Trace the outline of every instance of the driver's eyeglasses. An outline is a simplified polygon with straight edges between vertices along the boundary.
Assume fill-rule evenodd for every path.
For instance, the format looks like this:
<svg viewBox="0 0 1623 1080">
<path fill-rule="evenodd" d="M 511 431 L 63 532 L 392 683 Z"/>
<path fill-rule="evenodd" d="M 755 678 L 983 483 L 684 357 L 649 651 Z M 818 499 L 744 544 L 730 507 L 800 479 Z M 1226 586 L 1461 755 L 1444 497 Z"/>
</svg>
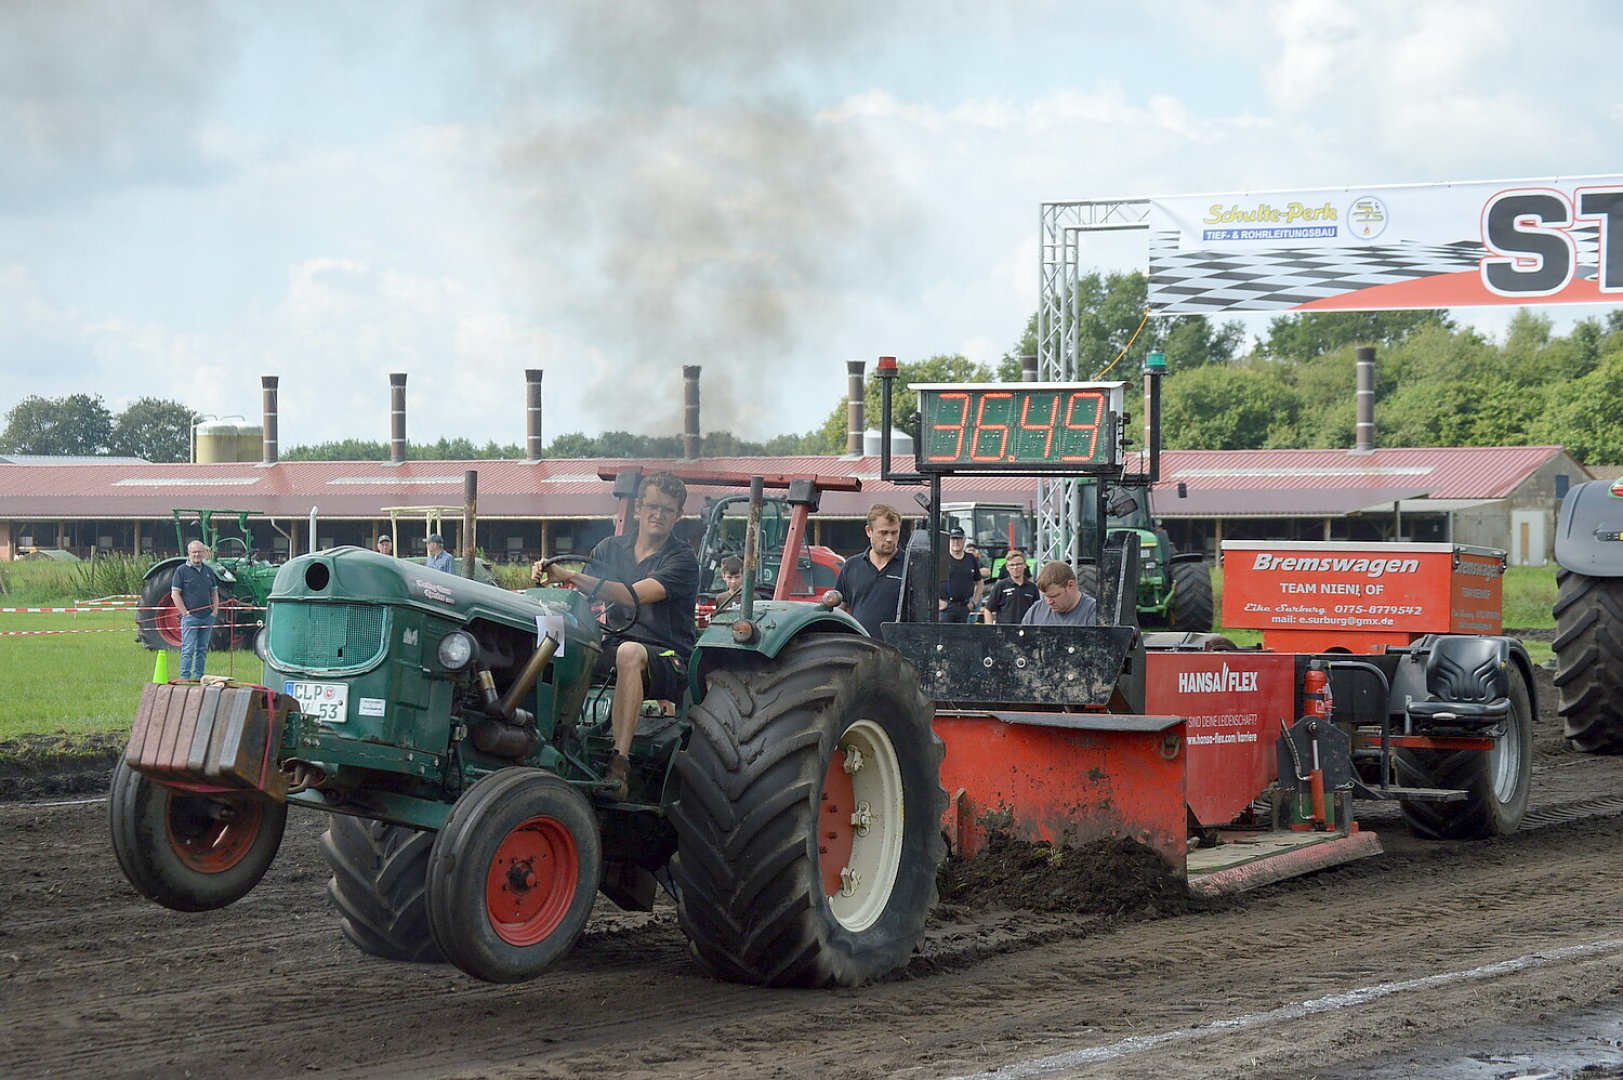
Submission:
<svg viewBox="0 0 1623 1080">
<path fill-rule="evenodd" d="M 673 505 L 657 503 L 644 500 L 639 503 L 642 509 L 653 515 L 658 515 L 666 517 L 673 517 L 680 514 L 680 509 Z"/>
</svg>

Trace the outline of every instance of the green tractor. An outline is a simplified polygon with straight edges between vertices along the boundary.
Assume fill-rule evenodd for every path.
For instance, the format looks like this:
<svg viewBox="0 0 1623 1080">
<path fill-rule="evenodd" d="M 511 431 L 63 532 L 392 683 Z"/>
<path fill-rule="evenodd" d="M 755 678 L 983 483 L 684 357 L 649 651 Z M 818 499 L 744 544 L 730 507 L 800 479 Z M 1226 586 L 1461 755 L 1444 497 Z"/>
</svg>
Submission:
<svg viewBox="0 0 1623 1080">
<path fill-rule="evenodd" d="M 177 548 L 184 553 L 190 540 L 199 539 L 213 552 L 208 564 L 220 579 L 222 610 L 210 645 L 217 650 L 247 645 L 262 623 L 261 616 L 279 567 L 259 557 L 255 544 L 250 520 L 260 515 L 253 511 L 214 509 L 175 509 L 173 513 Z M 136 616 L 137 637 L 148 650 L 181 648 L 180 619 L 170 590 L 175 572 L 187 559 L 182 555 L 159 561 L 146 571 Z M 214 519 L 219 516 L 235 516 L 238 535 L 222 535 Z"/>
<path fill-rule="evenodd" d="M 1136 605 L 1140 626 L 1165 628 L 1180 632 L 1211 632 L 1214 628 L 1214 591 L 1210 568 L 1200 552 L 1177 552 L 1153 513 L 1150 488 L 1139 486 L 1114 488 L 1106 507 L 1107 525 L 1104 533 L 1106 545 L 1117 537 L 1136 538 L 1139 550 L 1140 574 Z M 1084 565 L 1078 568 L 1078 579 L 1083 588 L 1098 596 L 1098 552 L 1089 552 Z M 1091 495 L 1078 500 L 1083 507 L 1082 536 L 1091 538 L 1100 534 L 1096 528 L 1099 500 Z M 1078 481 L 1091 487 L 1094 480 Z"/>
<path fill-rule="evenodd" d="M 220 908 L 248 893 L 274 859 L 290 805 L 331 814 L 321 846 L 344 936 L 365 954 L 399 961 L 447 960 L 475 978 L 504 983 L 532 978 L 567 951 L 585 926 L 598 891 L 623 908 L 650 911 L 661 888 L 670 895 L 695 957 L 717 977 L 770 986 L 856 985 L 904 966 L 922 936 L 945 848 L 939 826 L 947 801 L 938 776 L 944 753 L 916 673 L 897 652 L 867 638 L 852 618 L 823 604 L 757 598 L 758 529 L 746 549 L 744 587 L 736 608 L 699 635 L 681 701 L 644 702 L 634 742 L 629 792 L 618 799 L 605 781 L 612 690 L 593 676 L 606 637 L 629 626 L 619 608 L 595 613 L 588 594 L 551 587 L 515 593 L 348 546 L 312 553 L 282 565 L 270 594 L 268 624 L 256 639 L 265 686 L 149 685 L 109 797 L 113 848 L 128 879 L 146 897 L 181 912 Z M 796 566 L 802 553 L 785 549 L 782 564 Z M 751 487 L 759 522 L 760 482 Z"/>
</svg>

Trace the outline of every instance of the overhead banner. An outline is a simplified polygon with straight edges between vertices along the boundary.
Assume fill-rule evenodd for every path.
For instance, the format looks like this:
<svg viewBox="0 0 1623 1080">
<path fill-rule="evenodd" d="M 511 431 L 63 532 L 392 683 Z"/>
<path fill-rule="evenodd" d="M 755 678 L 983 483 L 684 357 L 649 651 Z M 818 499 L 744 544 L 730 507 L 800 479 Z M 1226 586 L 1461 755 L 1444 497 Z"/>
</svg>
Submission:
<svg viewBox="0 0 1623 1080">
<path fill-rule="evenodd" d="M 1149 303 L 1154 314 L 1266 311 L 1384 310 L 1502 305 L 1615 302 L 1623 298 L 1623 175 L 1575 178 L 1307 190 L 1253 194 L 1184 196 L 1150 200 Z"/>
</svg>

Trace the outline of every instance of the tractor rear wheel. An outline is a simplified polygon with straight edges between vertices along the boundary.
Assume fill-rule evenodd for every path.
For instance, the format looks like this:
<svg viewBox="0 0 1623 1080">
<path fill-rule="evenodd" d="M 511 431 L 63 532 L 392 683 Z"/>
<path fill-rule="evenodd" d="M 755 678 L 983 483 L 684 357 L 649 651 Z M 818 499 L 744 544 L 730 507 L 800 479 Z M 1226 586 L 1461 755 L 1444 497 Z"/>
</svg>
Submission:
<svg viewBox="0 0 1623 1080">
<path fill-rule="evenodd" d="M 755 658 L 709 673 L 705 699 L 688 712 L 693 727 L 688 747 L 677 758 L 678 795 L 669 812 L 678 846 L 670 868 L 677 887 L 679 922 L 700 962 L 719 977 L 772 986 L 853 986 L 903 967 L 922 937 L 926 917 L 936 900 L 936 872 L 946 853 L 939 825 L 947 803 L 938 778 L 944 751 L 915 671 L 892 649 L 858 636 L 818 635 L 794 641 L 773 660 Z"/>
<path fill-rule="evenodd" d="M 1575 749 L 1590 753 L 1623 753 L 1623 579 L 1591 577 L 1563 569 L 1558 572 L 1558 596 L 1555 608 L 1557 635 L 1552 645 L 1558 665 L 1554 681 L 1558 696 L 1558 711 L 1565 721 L 1565 735 Z"/>
<path fill-rule="evenodd" d="M 180 616 L 173 600 L 171 589 L 176 566 L 169 566 L 156 570 L 143 585 L 137 616 L 137 631 L 143 645 L 150 650 L 181 648 Z"/>
<path fill-rule="evenodd" d="M 1173 593 L 1169 619 L 1170 628 L 1176 632 L 1212 632 L 1214 619 L 1214 593 L 1210 568 L 1202 561 L 1187 560 L 1173 563 L 1171 567 Z"/>
<path fill-rule="evenodd" d="M 1523 672 L 1513 662 L 1510 672 L 1510 712 L 1503 735 L 1491 751 L 1462 750 L 1458 751 L 1398 750 L 1394 756 L 1395 775 L 1400 786 L 1467 790 L 1467 799 L 1453 802 L 1405 801 L 1400 804 L 1413 836 L 1439 840 L 1481 839 L 1513 833 L 1518 829 L 1527 807 L 1531 774 L 1532 716 L 1531 699 Z"/>
<path fill-rule="evenodd" d="M 596 814 L 586 796 L 559 777 L 538 769 L 514 767 L 486 776 L 460 797 L 432 845 L 428 862 L 426 899 L 432 933 L 446 958 L 466 973 L 490 982 L 518 982 L 534 977 L 570 949 L 588 920 L 602 875 L 602 850 Z"/>
<path fill-rule="evenodd" d="M 226 795 L 195 795 L 156 783 L 121 761 L 115 769 L 109 795 L 110 832 L 115 855 L 127 879 L 145 897 L 173 910 L 193 912 L 222 908 L 249 893 L 276 858 L 286 822 L 287 805 L 256 794 Z"/>
<path fill-rule="evenodd" d="M 334 815 L 321 841 L 321 851 L 333 873 L 326 893 L 341 917 L 344 937 L 365 954 L 389 960 L 412 962 L 441 962 L 444 958 L 430 928 L 425 892 L 428 859 L 436 834 L 412 828 L 344 815 Z"/>
</svg>

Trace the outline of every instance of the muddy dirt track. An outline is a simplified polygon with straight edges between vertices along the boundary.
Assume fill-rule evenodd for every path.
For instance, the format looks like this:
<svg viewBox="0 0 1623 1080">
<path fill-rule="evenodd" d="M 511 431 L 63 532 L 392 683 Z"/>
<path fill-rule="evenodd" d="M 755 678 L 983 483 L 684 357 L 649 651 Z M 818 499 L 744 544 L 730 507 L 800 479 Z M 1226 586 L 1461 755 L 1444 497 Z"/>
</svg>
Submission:
<svg viewBox="0 0 1623 1080">
<path fill-rule="evenodd" d="M 449 967 L 391 964 L 359 956 L 344 940 L 326 901 L 318 814 L 294 813 L 280 858 L 257 890 L 225 911 L 185 916 L 142 901 L 121 877 L 108 845 L 104 805 L 0 804 L 0 1076 L 655 1077 L 941 1077 L 997 1070 L 1000 1076 L 1204 1077 L 1623 1076 L 1623 760 L 1569 753 L 1547 708 L 1535 731 L 1534 809 L 1522 833 L 1487 844 L 1417 844 L 1392 815 L 1363 818 L 1385 842 L 1387 854 L 1246 894 L 1213 909 L 1169 916 L 1148 908 L 1111 914 L 1004 910 L 962 901 L 938 910 L 922 953 L 901 978 L 852 992 L 765 991 L 710 981 L 690 959 L 670 908 L 632 917 L 602 902 L 579 947 L 544 977 L 519 987 L 479 984 Z"/>
</svg>

